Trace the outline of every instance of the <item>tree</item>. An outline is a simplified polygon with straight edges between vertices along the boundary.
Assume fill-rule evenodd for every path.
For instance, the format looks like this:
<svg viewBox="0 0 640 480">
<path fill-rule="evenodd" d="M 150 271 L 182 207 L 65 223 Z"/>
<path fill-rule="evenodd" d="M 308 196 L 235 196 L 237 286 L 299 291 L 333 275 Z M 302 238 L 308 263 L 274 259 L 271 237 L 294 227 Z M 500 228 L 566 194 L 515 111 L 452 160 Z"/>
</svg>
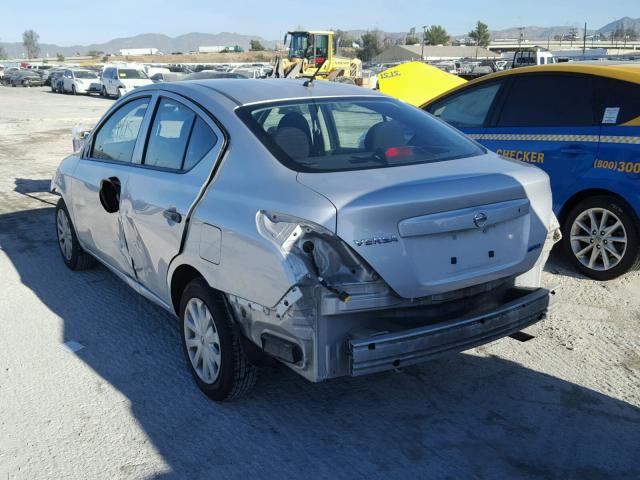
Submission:
<svg viewBox="0 0 640 480">
<path fill-rule="evenodd" d="M 64 62 L 65 60 L 65 59 L 64 55 L 60 53 L 56 53 L 56 58 L 57 62 Z"/>
<path fill-rule="evenodd" d="M 442 26 L 438 25 L 433 25 L 425 31 L 424 42 L 429 45 L 443 45 L 449 43 L 450 38 L 447 32 Z"/>
<path fill-rule="evenodd" d="M 477 45 L 483 47 L 487 47 L 490 43 L 491 38 L 489 32 L 488 25 L 478 20 L 476 27 L 473 31 L 469 32 L 469 37 L 474 40 Z"/>
<path fill-rule="evenodd" d="M 250 43 L 250 51 L 264 51 L 265 49 L 261 42 L 257 40 L 251 40 Z"/>
<path fill-rule="evenodd" d="M 358 58 L 364 61 L 370 61 L 374 57 L 379 54 L 382 50 L 381 48 L 380 33 L 377 29 L 372 31 L 368 31 L 362 35 L 360 43 L 361 47 L 357 53 Z"/>
<path fill-rule="evenodd" d="M 38 43 L 39 39 L 39 35 L 34 30 L 30 29 L 23 32 L 23 44 L 27 54 L 27 58 L 35 58 L 39 54 L 40 48 Z"/>
<path fill-rule="evenodd" d="M 406 36 L 405 41 L 405 45 L 414 45 L 420 42 L 415 34 L 410 34 Z"/>
<path fill-rule="evenodd" d="M 8 58 L 7 54 L 3 46 L 1 44 L 0 46 L 0 60 Z"/>
<path fill-rule="evenodd" d="M 103 51 L 95 50 L 91 50 L 87 52 L 86 55 L 92 57 L 98 57 L 104 55 L 104 53 Z"/>
<path fill-rule="evenodd" d="M 346 32 L 338 29 L 334 31 L 334 36 L 337 42 L 338 47 L 347 48 L 352 48 L 354 41 L 353 37 Z"/>
</svg>

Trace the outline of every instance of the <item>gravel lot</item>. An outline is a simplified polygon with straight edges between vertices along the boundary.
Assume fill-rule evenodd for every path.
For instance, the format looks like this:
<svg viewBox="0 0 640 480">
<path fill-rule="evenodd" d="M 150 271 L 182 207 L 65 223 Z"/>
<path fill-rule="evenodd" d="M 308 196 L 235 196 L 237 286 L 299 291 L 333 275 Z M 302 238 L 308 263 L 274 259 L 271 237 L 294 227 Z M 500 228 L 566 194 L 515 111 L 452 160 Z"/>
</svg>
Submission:
<svg viewBox="0 0 640 480">
<path fill-rule="evenodd" d="M 508 338 L 480 348 L 414 368 L 369 377 L 310 384 L 284 368 L 266 369 L 251 396 L 231 404 L 216 404 L 203 397 L 187 375 L 174 319 L 128 289 L 102 266 L 79 274 L 68 271 L 60 258 L 54 235 L 53 205 L 57 198 L 46 192 L 56 165 L 71 149 L 71 129 L 78 120 L 92 125 L 113 101 L 48 93 L 48 89 L 0 88 L 0 479 L 77 478 L 276 478 L 591 479 L 640 479 L 640 275 L 636 273 L 610 283 L 598 283 L 577 276 L 555 252 L 546 269 L 545 284 L 561 286 L 559 305 L 548 320 L 527 330 L 534 338 L 524 343 Z M 62 344 L 73 340 L 85 347 L 74 353 L 62 349 Z"/>
</svg>

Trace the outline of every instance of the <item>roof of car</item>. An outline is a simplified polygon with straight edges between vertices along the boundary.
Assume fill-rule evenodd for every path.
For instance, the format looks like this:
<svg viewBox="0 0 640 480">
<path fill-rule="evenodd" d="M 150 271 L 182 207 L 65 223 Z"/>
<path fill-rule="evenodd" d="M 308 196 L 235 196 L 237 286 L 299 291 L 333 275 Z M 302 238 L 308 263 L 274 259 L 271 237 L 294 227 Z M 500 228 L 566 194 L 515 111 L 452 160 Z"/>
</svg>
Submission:
<svg viewBox="0 0 640 480">
<path fill-rule="evenodd" d="M 550 72 L 573 73 L 601 76 L 630 82 L 640 84 L 640 63 L 604 62 L 567 62 L 540 66 L 521 67 L 498 72 L 486 75 L 468 82 L 452 89 L 427 101 L 421 108 L 426 106 L 459 89 L 464 89 L 470 86 L 488 81 L 496 78 L 531 73 L 546 73 Z"/>
<path fill-rule="evenodd" d="M 530 73 L 543 72 L 555 72 L 578 73 L 601 76 L 623 80 L 635 83 L 640 83 L 640 63 L 596 62 L 566 62 L 548 65 L 525 67 L 507 70 L 488 75 L 472 82 L 476 82 L 485 81 L 497 77 Z"/>
<path fill-rule="evenodd" d="M 185 86 L 195 84 L 211 89 L 225 96 L 239 105 L 296 99 L 303 99 L 323 97 L 348 96 L 381 96 L 377 92 L 364 88 L 346 84 L 321 80 L 315 80 L 311 86 L 304 86 L 305 79 L 212 79 L 210 80 L 197 80 L 181 82 Z"/>
</svg>

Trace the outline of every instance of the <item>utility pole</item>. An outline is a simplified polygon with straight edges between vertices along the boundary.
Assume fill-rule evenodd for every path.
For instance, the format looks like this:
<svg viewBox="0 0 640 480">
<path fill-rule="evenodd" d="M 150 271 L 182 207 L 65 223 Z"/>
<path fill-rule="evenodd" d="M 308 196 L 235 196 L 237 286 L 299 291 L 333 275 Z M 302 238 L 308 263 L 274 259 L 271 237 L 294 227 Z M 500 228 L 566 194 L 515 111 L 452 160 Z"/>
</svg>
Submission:
<svg viewBox="0 0 640 480">
<path fill-rule="evenodd" d="M 586 45 L 587 27 L 587 22 L 585 22 L 583 34 L 583 60 L 586 54 Z"/>
<path fill-rule="evenodd" d="M 421 28 L 423 28 L 423 32 L 421 52 L 421 60 L 424 61 L 424 49 L 426 37 L 426 32 L 427 26 L 425 25 Z"/>
</svg>

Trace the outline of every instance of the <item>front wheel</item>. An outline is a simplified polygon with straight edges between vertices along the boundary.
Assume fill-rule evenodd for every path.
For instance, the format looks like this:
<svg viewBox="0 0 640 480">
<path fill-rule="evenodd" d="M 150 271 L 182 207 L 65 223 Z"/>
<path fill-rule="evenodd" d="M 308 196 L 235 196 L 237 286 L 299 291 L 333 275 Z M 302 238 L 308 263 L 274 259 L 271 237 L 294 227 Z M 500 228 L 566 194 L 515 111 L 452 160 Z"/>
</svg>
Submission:
<svg viewBox="0 0 640 480">
<path fill-rule="evenodd" d="M 94 257 L 84 251 L 79 243 L 64 200 L 60 199 L 56 206 L 56 230 L 58 243 L 64 263 L 72 270 L 84 270 L 92 267 L 95 263 Z"/>
<path fill-rule="evenodd" d="M 77 95 L 77 91 L 75 85 L 72 85 L 72 93 L 73 95 Z"/>
<path fill-rule="evenodd" d="M 201 277 L 189 283 L 183 293 L 180 305 L 180 317 L 182 321 L 182 346 L 191 374 L 201 391 L 213 400 L 222 401 L 240 397 L 251 389 L 257 377 L 257 368 L 251 364 L 243 349 L 241 340 L 223 295 L 211 289 Z"/>
<path fill-rule="evenodd" d="M 640 268 L 640 257 L 638 233 L 638 227 L 632 211 L 626 205 L 614 197 L 606 196 L 595 196 L 581 202 L 572 209 L 563 225 L 563 244 L 566 255 L 574 266 L 581 272 L 594 279 L 602 281 L 614 279 L 630 270 Z"/>
</svg>

